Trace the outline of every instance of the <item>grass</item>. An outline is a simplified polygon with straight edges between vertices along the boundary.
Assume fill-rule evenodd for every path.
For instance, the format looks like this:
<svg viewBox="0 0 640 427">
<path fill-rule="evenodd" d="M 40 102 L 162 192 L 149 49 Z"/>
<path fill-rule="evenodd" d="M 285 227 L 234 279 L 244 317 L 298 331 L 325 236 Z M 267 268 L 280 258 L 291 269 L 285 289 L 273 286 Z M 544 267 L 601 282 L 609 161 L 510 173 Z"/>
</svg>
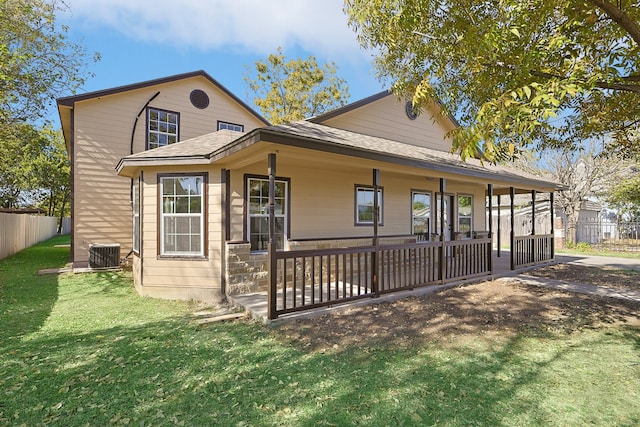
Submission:
<svg viewBox="0 0 640 427">
<path fill-rule="evenodd" d="M 293 425 L 300 426 L 331 425 L 547 426 L 630 426 L 640 424 L 640 337 L 637 330 L 616 326 L 564 334 L 533 330 L 508 340 L 422 345 L 407 349 L 373 345 L 318 352 L 306 351 L 288 342 L 278 331 L 250 322 L 223 323 L 198 329 L 192 321 L 190 303 L 150 299 L 135 295 L 128 273 L 107 273 L 80 275 L 36 276 L 36 270 L 65 265 L 69 251 L 52 247 L 65 239 L 55 238 L 0 261 L 0 425 L 56 426 L 113 425 L 198 425 L 251 426 Z"/>
</svg>

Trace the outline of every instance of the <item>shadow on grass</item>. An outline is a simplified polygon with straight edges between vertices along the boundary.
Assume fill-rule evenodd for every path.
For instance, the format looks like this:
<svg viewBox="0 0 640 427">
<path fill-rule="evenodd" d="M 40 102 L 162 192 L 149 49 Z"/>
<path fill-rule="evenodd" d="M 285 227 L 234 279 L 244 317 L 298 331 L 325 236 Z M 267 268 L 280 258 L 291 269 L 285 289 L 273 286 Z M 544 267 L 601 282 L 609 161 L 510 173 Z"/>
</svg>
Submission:
<svg viewBox="0 0 640 427">
<path fill-rule="evenodd" d="M 426 340 L 398 346 L 393 330 L 377 330 L 384 340 L 368 339 L 320 352 L 303 349 L 286 341 L 282 331 L 247 322 L 217 324 L 198 329 L 175 302 L 151 300 L 134 295 L 131 284 L 105 273 L 89 276 L 69 276 L 59 283 L 60 300 L 45 328 L 40 317 L 22 318 L 28 325 L 5 332 L 9 339 L 0 341 L 0 424 L 31 425 L 291 425 L 302 426 L 329 425 L 632 425 L 640 421 L 638 407 L 640 383 L 627 362 L 638 354 L 638 333 L 592 334 L 567 341 L 550 331 L 539 337 L 520 333 L 489 343 L 468 342 L 466 346 L 448 346 Z M 473 322 L 483 322 L 478 305 L 460 293 L 439 299 L 462 308 Z M 612 386 L 612 401 L 590 398 L 593 391 Z M 574 405 L 573 413 L 547 397 L 549 393 L 559 394 L 558 401 Z M 518 299 L 504 316 L 525 305 L 525 297 Z M 161 310 L 177 314 L 158 319 L 152 316 Z M 2 325 L 13 315 L 4 311 L 0 315 Z M 610 384 L 606 381 L 617 375 L 627 380 Z M 581 398 L 594 412 L 582 413 Z M 358 318 L 342 318 L 342 322 L 358 322 Z M 595 364 L 594 372 L 580 369 Z M 435 326 L 448 327 L 442 319 Z M 380 318 L 380 325 L 393 320 Z M 419 324 L 399 326 L 418 328 Z"/>
<path fill-rule="evenodd" d="M 120 327 L 98 330 L 92 333 L 60 334 L 25 339 L 9 351 L 3 349 L 0 387 L 4 390 L 0 405 L 0 423 L 63 425 L 107 424 L 198 425 L 488 425 L 562 425 L 547 407 L 544 387 L 539 394 L 536 389 L 552 365 L 583 355 L 592 347 L 600 345 L 597 339 L 584 343 L 535 348 L 535 354 L 529 354 L 530 338 L 518 336 L 494 348 L 463 348 L 446 350 L 431 346 L 400 350 L 381 347 L 349 347 L 342 351 L 322 353 L 301 351 L 285 343 L 257 324 L 233 323 L 198 330 L 183 318 L 178 317 L 135 327 Z M 621 402 L 629 410 L 624 419 L 638 421 L 639 410 L 633 403 Z M 583 384 L 596 387 L 601 379 L 588 375 Z M 606 425 L 607 410 L 602 420 L 582 419 L 596 425 Z"/>
<path fill-rule="evenodd" d="M 0 261 L 0 316 L 2 323 L 0 330 L 0 340 L 3 341 L 20 337 L 24 335 L 38 330 L 49 316 L 58 296 L 58 279 L 56 275 L 50 275 L 38 276 L 37 272 L 41 269 L 62 267 L 69 261 L 69 247 L 58 248 L 54 246 L 68 243 L 69 236 L 58 236 L 21 251 Z"/>
</svg>

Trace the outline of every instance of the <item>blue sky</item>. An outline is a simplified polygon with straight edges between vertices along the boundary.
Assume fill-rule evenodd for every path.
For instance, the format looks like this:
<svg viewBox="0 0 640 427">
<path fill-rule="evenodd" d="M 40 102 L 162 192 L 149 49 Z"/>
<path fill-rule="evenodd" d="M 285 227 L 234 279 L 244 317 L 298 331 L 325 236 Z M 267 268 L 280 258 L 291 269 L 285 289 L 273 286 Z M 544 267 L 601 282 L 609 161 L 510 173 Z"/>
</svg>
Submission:
<svg viewBox="0 0 640 427">
<path fill-rule="evenodd" d="M 247 65 L 252 66 L 256 60 L 265 58 L 281 45 L 287 58 L 315 56 L 319 63 L 335 62 L 338 68 L 338 75 L 347 81 L 352 102 L 373 94 L 387 87 L 376 78 L 371 64 L 372 54 L 362 50 L 357 42 L 355 33 L 347 26 L 347 19 L 342 10 L 344 0 L 182 0 L 178 2 L 169 0 L 67 0 L 70 10 L 57 14 L 58 23 L 68 25 L 70 39 L 85 46 L 88 53 L 99 52 L 102 59 L 88 67 L 94 74 L 77 93 L 83 93 L 203 69 L 243 100 L 250 101 L 243 78 Z"/>
</svg>

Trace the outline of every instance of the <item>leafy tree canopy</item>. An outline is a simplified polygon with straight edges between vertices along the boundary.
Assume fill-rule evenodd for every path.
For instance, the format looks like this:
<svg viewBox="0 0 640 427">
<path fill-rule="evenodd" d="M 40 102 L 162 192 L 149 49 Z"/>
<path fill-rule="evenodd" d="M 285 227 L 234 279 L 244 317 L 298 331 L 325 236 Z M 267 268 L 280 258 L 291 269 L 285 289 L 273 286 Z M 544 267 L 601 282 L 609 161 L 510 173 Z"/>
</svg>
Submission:
<svg viewBox="0 0 640 427">
<path fill-rule="evenodd" d="M 66 35 L 68 29 L 64 27 L 58 28 L 55 24 L 55 12 L 67 7 L 64 2 L 55 0 L 0 0 L 0 126 L 6 126 L 18 122 L 32 121 L 43 117 L 47 109 L 58 96 L 72 92 L 84 83 L 86 73 L 85 66 L 85 51 L 81 46 L 69 41 Z M 99 59 L 97 54 L 94 59 Z"/>
<path fill-rule="evenodd" d="M 377 52 L 375 64 L 380 76 L 393 79 L 396 92 L 413 98 L 414 105 L 422 106 L 435 97 L 441 102 L 445 113 L 452 113 L 462 126 L 453 132 L 454 147 L 465 158 L 481 151 L 488 160 L 496 161 L 510 157 L 524 147 L 572 147 L 592 137 L 607 137 L 613 142 L 612 149 L 640 158 L 638 127 L 640 112 L 640 5 L 634 1 L 582 0 L 527 0 L 346 0 L 345 9 L 362 45 Z"/>
<path fill-rule="evenodd" d="M 640 172 L 636 171 L 635 176 L 624 180 L 614 187 L 613 191 L 609 196 L 607 200 L 609 204 L 618 210 L 621 214 L 627 214 L 631 217 L 636 218 L 640 218 Z"/>
<path fill-rule="evenodd" d="M 63 139 L 60 131 L 54 131 L 48 127 L 39 129 L 29 124 L 24 123 L 12 126 L 5 132 L 0 135 L 0 206 L 7 208 L 34 206 L 46 201 L 47 205 L 56 203 L 49 198 L 57 199 L 68 197 L 70 178 L 70 167 Z"/>
<path fill-rule="evenodd" d="M 348 88 L 345 80 L 336 76 L 336 67 L 333 62 L 319 67 L 315 57 L 311 56 L 306 59 L 294 59 L 287 61 L 282 52 L 282 48 L 278 48 L 277 53 L 269 55 L 265 60 L 256 61 L 255 68 L 248 68 L 245 74 L 244 79 L 254 97 L 253 102 L 258 107 L 265 118 L 274 124 L 291 122 L 317 115 L 346 104 L 349 98 Z"/>
</svg>

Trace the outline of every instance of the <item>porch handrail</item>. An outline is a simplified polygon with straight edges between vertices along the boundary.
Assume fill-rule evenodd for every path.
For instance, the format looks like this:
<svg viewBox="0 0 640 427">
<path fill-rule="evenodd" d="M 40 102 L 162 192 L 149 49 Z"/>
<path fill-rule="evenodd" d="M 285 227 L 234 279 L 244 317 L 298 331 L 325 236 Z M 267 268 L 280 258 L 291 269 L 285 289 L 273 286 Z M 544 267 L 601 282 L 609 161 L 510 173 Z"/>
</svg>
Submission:
<svg viewBox="0 0 640 427">
<path fill-rule="evenodd" d="M 275 252 L 269 272 L 277 276 L 270 278 L 268 301 L 273 318 L 283 314 L 341 303 L 351 300 L 376 296 L 380 294 L 493 274 L 491 238 L 453 241 L 423 241 L 399 244 L 322 249 L 281 250 Z M 378 288 L 373 285 L 377 280 Z"/>
<path fill-rule="evenodd" d="M 511 264 L 513 269 L 535 265 L 543 262 L 552 261 L 554 258 L 554 252 L 553 248 L 554 242 L 554 234 L 544 234 L 542 235 L 536 235 L 514 236 L 513 239 L 511 254 L 512 260 Z"/>
</svg>

